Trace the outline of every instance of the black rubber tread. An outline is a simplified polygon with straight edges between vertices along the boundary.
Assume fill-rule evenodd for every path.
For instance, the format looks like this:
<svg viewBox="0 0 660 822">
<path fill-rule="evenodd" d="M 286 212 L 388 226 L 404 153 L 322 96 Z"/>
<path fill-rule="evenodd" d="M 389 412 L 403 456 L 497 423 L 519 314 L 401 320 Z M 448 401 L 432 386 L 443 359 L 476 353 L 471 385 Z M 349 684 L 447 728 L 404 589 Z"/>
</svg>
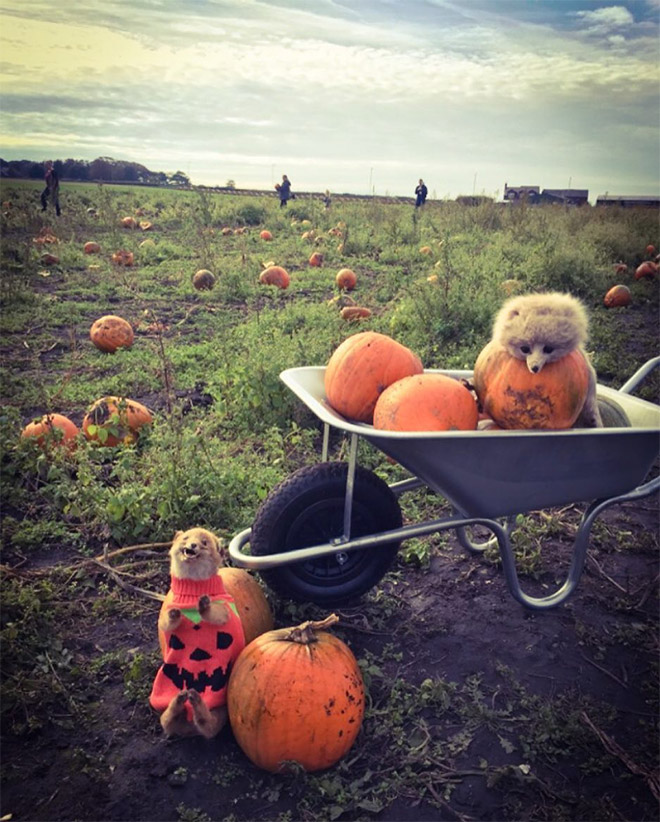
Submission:
<svg viewBox="0 0 660 822">
<path fill-rule="evenodd" d="M 341 462 L 326 462 L 300 469 L 274 488 L 257 511 L 251 531 L 250 546 L 252 555 L 265 555 L 324 543 L 342 534 L 346 480 L 349 466 Z M 262 578 L 276 593 L 286 598 L 323 605 L 339 605 L 360 597 L 377 583 L 392 565 L 401 544 L 397 542 L 325 557 L 261 571 Z M 398 501 L 386 483 L 370 471 L 358 466 L 356 470 L 351 525 L 351 537 L 375 534 L 402 526 L 402 516 Z"/>
</svg>

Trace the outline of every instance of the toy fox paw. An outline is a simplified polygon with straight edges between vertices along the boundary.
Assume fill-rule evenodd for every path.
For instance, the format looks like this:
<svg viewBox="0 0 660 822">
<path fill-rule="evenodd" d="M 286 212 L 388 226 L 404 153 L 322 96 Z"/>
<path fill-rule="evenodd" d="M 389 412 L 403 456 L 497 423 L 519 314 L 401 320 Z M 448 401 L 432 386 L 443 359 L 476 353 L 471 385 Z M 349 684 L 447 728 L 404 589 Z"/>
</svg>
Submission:
<svg viewBox="0 0 660 822">
<path fill-rule="evenodd" d="M 198 609 L 200 614 L 202 615 L 208 611 L 211 605 L 211 601 L 208 595 L 203 595 L 199 600 L 198 605 Z"/>
</svg>

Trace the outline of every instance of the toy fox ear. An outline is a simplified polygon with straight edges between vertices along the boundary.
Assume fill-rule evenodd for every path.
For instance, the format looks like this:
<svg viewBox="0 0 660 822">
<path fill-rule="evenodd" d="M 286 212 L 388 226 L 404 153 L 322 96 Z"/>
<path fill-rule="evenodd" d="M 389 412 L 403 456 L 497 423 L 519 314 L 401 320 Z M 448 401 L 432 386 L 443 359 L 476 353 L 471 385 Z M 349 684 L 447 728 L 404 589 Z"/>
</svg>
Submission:
<svg viewBox="0 0 660 822">
<path fill-rule="evenodd" d="M 174 535 L 173 540 L 174 541 L 176 541 L 184 532 L 180 530 L 177 530 Z"/>
</svg>

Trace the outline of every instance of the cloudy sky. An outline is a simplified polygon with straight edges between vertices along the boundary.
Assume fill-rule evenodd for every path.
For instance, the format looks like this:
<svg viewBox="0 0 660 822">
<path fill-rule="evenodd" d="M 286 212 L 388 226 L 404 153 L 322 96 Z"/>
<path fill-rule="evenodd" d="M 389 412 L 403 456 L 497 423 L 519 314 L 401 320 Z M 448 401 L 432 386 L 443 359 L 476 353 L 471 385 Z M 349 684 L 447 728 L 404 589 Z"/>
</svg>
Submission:
<svg viewBox="0 0 660 822">
<path fill-rule="evenodd" d="M 659 0 L 158 0 L 0 0 L 0 154 L 4 159 L 93 158 L 101 155 L 140 162 L 155 171 L 185 171 L 194 183 L 267 188 L 287 172 L 296 190 L 410 195 L 420 176 L 438 199 L 479 192 L 501 198 L 504 184 L 588 188 L 593 202 L 598 194 L 658 194 L 660 187 Z"/>
</svg>

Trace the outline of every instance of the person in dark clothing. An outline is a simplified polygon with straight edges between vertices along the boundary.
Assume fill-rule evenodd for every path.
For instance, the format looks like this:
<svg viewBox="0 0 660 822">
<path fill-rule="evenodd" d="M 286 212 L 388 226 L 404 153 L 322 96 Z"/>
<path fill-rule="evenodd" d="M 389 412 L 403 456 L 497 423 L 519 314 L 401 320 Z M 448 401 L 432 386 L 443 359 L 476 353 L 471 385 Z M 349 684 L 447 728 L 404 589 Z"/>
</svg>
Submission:
<svg viewBox="0 0 660 822">
<path fill-rule="evenodd" d="M 59 201 L 59 177 L 53 166 L 52 160 L 45 163 L 45 180 L 46 186 L 41 194 L 41 201 L 42 211 L 46 211 L 48 198 L 51 197 L 52 202 L 56 210 L 56 215 L 60 216 L 61 213 Z"/>
<path fill-rule="evenodd" d="M 428 190 L 421 177 L 415 190 L 416 200 L 415 206 L 416 208 L 424 205 L 428 192 Z"/>
<path fill-rule="evenodd" d="M 331 202 L 330 190 L 326 190 L 322 200 L 326 209 L 330 208 Z"/>
<path fill-rule="evenodd" d="M 291 184 L 286 174 L 282 178 L 282 183 L 279 185 L 278 192 L 280 200 L 280 207 L 286 207 L 288 200 L 292 198 L 291 188 Z"/>
</svg>

